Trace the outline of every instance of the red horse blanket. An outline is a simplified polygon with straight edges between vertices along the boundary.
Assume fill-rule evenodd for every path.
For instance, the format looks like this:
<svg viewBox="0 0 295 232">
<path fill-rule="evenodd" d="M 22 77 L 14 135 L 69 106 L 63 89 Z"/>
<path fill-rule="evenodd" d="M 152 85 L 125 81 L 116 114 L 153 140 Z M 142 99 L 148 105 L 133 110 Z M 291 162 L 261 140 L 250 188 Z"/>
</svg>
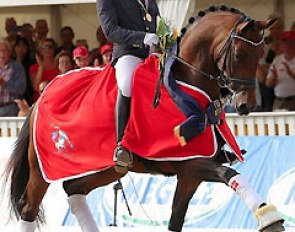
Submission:
<svg viewBox="0 0 295 232">
<path fill-rule="evenodd" d="M 50 182 L 58 180 L 64 180 L 82 176 L 114 166 L 113 153 L 116 144 L 114 112 L 117 88 L 114 69 L 108 65 L 105 69 L 87 68 L 73 71 L 65 75 L 57 77 L 50 83 L 37 103 L 37 113 L 35 117 L 34 144 L 43 176 L 46 181 Z M 155 110 L 152 105 L 157 81 L 159 75 L 157 58 L 152 56 L 139 66 L 134 76 L 131 109 L 131 115 L 122 144 L 135 153 L 147 159 L 156 160 L 184 160 L 202 156 L 209 157 L 213 156 L 217 149 L 217 143 L 213 125 L 208 126 L 205 132 L 196 137 L 182 148 L 173 131 L 174 127 L 180 124 L 186 119 L 182 112 L 176 106 L 164 87 L 161 88 L 161 99 L 160 104 Z M 216 127 L 239 159 L 243 161 L 242 155 L 233 135 L 224 119 L 225 116 L 223 112 L 222 117 L 224 123 Z M 209 97 L 199 89 L 179 83 L 180 87 L 200 102 L 201 107 L 205 109 L 210 101 Z"/>
</svg>

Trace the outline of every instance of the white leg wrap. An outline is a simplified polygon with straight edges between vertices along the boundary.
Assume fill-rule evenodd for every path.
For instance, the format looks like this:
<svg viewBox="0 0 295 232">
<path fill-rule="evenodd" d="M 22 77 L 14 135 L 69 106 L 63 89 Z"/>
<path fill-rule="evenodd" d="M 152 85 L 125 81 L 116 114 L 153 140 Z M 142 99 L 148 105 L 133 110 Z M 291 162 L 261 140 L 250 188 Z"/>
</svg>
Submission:
<svg viewBox="0 0 295 232">
<path fill-rule="evenodd" d="M 77 194 L 70 196 L 68 199 L 69 206 L 71 210 L 71 211 L 75 216 L 77 219 L 81 228 L 82 232 L 99 232 L 95 221 L 87 204 L 86 200 L 86 196 L 81 194 Z"/>
<path fill-rule="evenodd" d="M 271 205 L 266 205 L 256 210 L 255 214 L 256 218 L 258 221 L 259 226 L 258 230 L 260 231 L 266 227 L 273 224 L 274 223 L 282 220 L 284 219 L 279 216 L 275 206 Z"/>
<path fill-rule="evenodd" d="M 245 203 L 250 210 L 254 213 L 259 206 L 263 203 L 265 202 L 260 195 L 259 196 L 250 184 L 249 184 L 247 180 L 240 175 L 235 175 L 237 176 L 232 177 L 229 182 L 229 186 L 236 192 Z"/>
<path fill-rule="evenodd" d="M 36 227 L 36 222 L 34 221 L 35 222 L 31 222 L 20 220 L 19 229 L 20 227 L 19 231 L 22 232 L 34 232 Z"/>
</svg>

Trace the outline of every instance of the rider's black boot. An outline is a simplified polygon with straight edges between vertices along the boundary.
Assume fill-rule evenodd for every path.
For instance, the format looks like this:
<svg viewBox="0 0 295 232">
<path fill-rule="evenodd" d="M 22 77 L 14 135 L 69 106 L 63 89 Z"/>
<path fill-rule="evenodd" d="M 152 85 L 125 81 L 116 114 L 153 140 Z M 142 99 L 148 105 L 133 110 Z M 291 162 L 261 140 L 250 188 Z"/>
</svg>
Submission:
<svg viewBox="0 0 295 232">
<path fill-rule="evenodd" d="M 114 160 L 116 163 L 115 170 L 118 172 L 124 173 L 128 171 L 128 167 L 132 164 L 132 156 L 130 152 L 121 145 L 121 141 L 124 135 L 124 131 L 128 122 L 130 114 L 130 97 L 126 97 L 122 95 L 121 91 L 118 92 L 118 93 L 116 105 L 116 111 L 115 115 L 116 121 L 117 146 L 114 153 Z"/>
</svg>

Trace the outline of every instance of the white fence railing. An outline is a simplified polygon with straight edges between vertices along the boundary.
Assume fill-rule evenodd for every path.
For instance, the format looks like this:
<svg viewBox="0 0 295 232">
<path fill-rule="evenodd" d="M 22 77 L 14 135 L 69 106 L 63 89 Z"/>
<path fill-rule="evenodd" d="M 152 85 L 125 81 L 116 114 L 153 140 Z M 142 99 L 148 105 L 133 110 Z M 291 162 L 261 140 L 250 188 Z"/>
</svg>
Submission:
<svg viewBox="0 0 295 232">
<path fill-rule="evenodd" d="M 235 136 L 244 135 L 246 136 L 251 135 L 257 136 L 262 135 L 295 135 L 295 112 L 268 112 L 266 113 L 252 113 L 247 116 L 239 116 L 235 113 L 231 113 L 226 115 L 227 122 Z M 16 137 L 19 133 L 25 118 L 15 117 L 0 117 L 0 137 Z"/>
<path fill-rule="evenodd" d="M 263 136 L 272 135 L 270 136 L 277 135 L 295 135 L 295 112 L 267 112 L 263 113 L 252 113 L 247 116 L 239 116 L 236 114 L 227 114 L 226 116 L 227 122 L 232 131 L 236 136 L 241 135 L 265 135 Z"/>
<path fill-rule="evenodd" d="M 19 133 L 23 124 L 25 118 L 21 117 L 0 117 L 0 137 L 16 137 Z"/>
</svg>

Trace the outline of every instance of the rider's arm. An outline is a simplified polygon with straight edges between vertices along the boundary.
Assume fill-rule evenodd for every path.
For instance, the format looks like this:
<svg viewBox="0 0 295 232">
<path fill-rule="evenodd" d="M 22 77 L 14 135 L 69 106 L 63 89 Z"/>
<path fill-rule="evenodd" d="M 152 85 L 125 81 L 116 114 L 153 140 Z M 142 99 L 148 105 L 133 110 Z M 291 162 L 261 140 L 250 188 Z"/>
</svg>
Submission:
<svg viewBox="0 0 295 232">
<path fill-rule="evenodd" d="M 115 43 L 129 45 L 139 44 L 143 44 L 144 38 L 146 33 L 143 31 L 136 31 L 127 29 L 120 26 L 119 25 L 118 9 L 115 6 L 115 1 L 113 0 L 98 0 L 97 3 L 97 10 L 99 17 L 100 15 L 100 20 L 102 28 L 107 38 L 111 41 Z M 125 16 L 128 17 L 130 16 Z"/>
</svg>

